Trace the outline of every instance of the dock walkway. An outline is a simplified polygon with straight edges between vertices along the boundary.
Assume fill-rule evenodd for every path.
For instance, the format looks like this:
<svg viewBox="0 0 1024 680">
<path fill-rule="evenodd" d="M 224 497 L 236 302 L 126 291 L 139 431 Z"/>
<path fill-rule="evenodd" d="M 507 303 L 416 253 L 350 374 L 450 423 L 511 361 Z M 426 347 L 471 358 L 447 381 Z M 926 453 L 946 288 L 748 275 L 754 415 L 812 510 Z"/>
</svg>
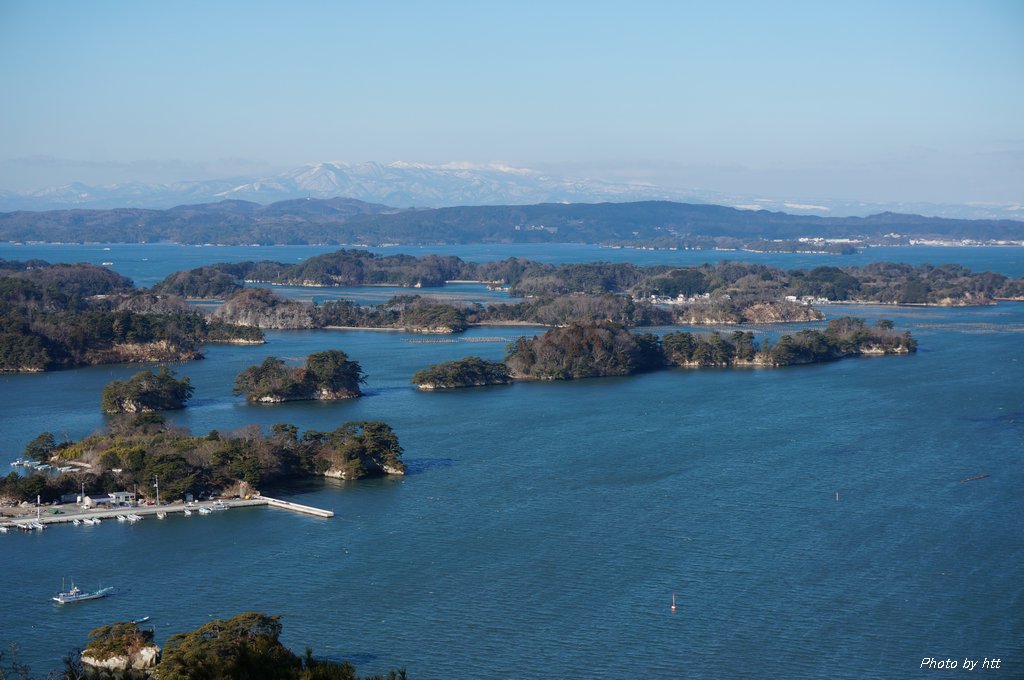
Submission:
<svg viewBox="0 0 1024 680">
<path fill-rule="evenodd" d="M 44 512 L 38 518 L 33 514 L 10 518 L 0 523 L 0 525 L 10 529 L 20 528 L 37 521 L 44 525 L 67 523 L 72 523 L 76 520 L 95 519 L 114 519 L 119 515 L 133 514 L 145 517 L 155 515 L 161 512 L 170 513 L 184 513 L 187 509 L 196 512 L 201 508 L 215 509 L 216 504 L 222 503 L 229 508 L 265 506 L 275 507 L 318 517 L 329 518 L 335 516 L 333 511 L 322 509 L 264 496 L 260 496 L 249 499 L 236 499 L 225 501 L 200 501 L 187 504 L 179 502 L 175 504 L 129 507 L 82 509 L 78 506 L 69 506 L 75 509 L 69 513 L 62 509 L 62 513 L 57 515 Z"/>
</svg>

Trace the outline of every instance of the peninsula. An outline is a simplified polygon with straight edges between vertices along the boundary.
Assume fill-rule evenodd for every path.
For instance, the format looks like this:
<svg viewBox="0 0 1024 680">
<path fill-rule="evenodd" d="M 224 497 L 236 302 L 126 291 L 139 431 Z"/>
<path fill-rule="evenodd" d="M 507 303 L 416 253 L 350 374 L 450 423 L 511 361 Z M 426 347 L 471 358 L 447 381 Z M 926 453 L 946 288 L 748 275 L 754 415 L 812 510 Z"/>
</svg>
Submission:
<svg viewBox="0 0 1024 680">
<path fill-rule="evenodd" d="M 86 365 L 128 362 L 171 362 L 202 358 L 202 343 L 263 343 L 263 333 L 255 327 L 242 327 L 209 318 L 179 298 L 157 296 L 134 288 L 131 281 L 106 268 L 84 264 L 70 265 L 0 260 L 0 372 L 35 372 Z"/>
</svg>

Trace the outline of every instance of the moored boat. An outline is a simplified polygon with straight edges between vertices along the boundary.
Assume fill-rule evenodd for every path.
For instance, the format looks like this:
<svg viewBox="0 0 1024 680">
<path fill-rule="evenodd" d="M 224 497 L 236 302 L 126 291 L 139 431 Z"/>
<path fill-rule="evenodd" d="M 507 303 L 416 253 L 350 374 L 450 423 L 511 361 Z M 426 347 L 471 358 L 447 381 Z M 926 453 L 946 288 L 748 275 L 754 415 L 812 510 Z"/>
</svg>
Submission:
<svg viewBox="0 0 1024 680">
<path fill-rule="evenodd" d="M 65 604 L 75 602 L 102 598 L 107 596 L 113 591 L 113 587 L 101 588 L 101 589 L 91 593 L 84 592 L 73 584 L 69 590 L 60 592 L 51 599 L 59 604 Z"/>
</svg>

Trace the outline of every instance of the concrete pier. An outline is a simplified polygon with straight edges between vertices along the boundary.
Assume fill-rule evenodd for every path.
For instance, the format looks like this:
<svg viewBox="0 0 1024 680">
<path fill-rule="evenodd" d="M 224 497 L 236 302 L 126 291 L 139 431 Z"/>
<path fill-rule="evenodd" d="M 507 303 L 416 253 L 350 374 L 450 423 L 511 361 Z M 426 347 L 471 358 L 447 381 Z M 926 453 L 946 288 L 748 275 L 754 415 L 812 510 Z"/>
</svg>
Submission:
<svg viewBox="0 0 1024 680">
<path fill-rule="evenodd" d="M 144 517 L 154 517 L 158 513 L 184 513 L 187 509 L 197 514 L 200 508 L 214 509 L 221 502 L 229 508 L 264 506 L 276 507 L 314 516 L 329 518 L 334 516 L 335 512 L 263 496 L 250 499 L 235 499 L 223 501 L 201 501 L 188 504 L 178 503 L 156 506 L 149 506 L 83 509 L 77 506 L 58 506 L 62 513 L 56 515 L 45 512 L 55 506 L 47 506 L 37 519 L 34 513 L 4 519 L 0 525 L 13 530 L 36 521 L 44 525 L 72 523 L 76 520 L 95 519 L 115 521 L 118 515 L 126 516 L 130 513 Z"/>
<path fill-rule="evenodd" d="M 312 507 L 272 498 L 266 497 L 262 497 L 269 506 L 281 508 L 320 517 L 329 518 L 334 516 L 334 512 L 332 511 Z"/>
</svg>

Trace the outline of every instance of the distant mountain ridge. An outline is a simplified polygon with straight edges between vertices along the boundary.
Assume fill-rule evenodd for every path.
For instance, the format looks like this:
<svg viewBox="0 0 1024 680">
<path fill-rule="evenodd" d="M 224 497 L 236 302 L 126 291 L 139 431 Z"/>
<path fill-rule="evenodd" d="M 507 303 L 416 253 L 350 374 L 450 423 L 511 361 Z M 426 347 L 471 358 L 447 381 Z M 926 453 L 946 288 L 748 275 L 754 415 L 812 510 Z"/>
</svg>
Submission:
<svg viewBox="0 0 1024 680">
<path fill-rule="evenodd" d="M 79 183 L 24 193 L 0 192 L 0 210 L 42 210 L 68 208 L 116 208 L 127 207 L 168 208 L 179 204 L 212 202 L 227 199 L 248 200 L 264 204 L 289 199 L 342 197 L 396 206 L 413 207 L 582 201 L 658 199 L 681 198 L 679 193 L 644 184 L 624 184 L 560 177 L 532 170 L 499 164 L 453 164 L 433 165 L 398 161 L 390 164 L 325 162 L 302 166 L 274 176 L 261 178 L 241 177 L 203 181 L 187 181 L 164 184 L 128 183 L 94 187 Z"/>
<path fill-rule="evenodd" d="M 623 203 L 552 203 L 505 206 L 467 206 L 433 209 L 399 209 L 352 199 L 292 199 L 267 205 L 233 199 L 209 204 L 183 205 L 164 210 L 131 208 L 0 213 L 0 239 L 9 241 L 92 242 L 160 242 L 240 244 L 423 244 L 544 242 L 593 243 L 620 242 L 632 243 L 655 242 L 669 246 L 686 243 L 709 248 L 720 244 L 713 239 L 772 240 L 812 237 L 892 240 L 892 234 L 922 238 L 1024 241 L 1024 222 L 1009 220 L 960 220 L 887 213 L 865 217 L 819 217 L 767 211 L 741 210 L 723 206 L 655 201 Z"/>
<path fill-rule="evenodd" d="M 268 177 L 237 177 L 198 181 L 184 181 L 159 184 L 135 182 L 97 186 L 75 183 L 28 192 L 0 191 L 0 211 L 85 208 L 96 209 L 133 208 L 162 209 L 185 204 L 211 203 L 230 198 L 265 204 L 291 199 L 344 197 L 388 206 L 437 208 L 467 205 L 522 205 L 563 202 L 583 203 L 661 200 L 716 204 L 749 209 L 780 210 L 795 214 L 850 216 L 890 211 L 972 219 L 1024 219 L 1024 205 L 936 205 L 915 203 L 879 204 L 845 200 L 806 200 L 757 197 L 664 186 L 646 182 L 615 182 L 566 176 L 498 163 L 480 164 L 459 163 L 429 164 L 398 161 L 390 164 L 327 162 L 306 165 Z"/>
</svg>

